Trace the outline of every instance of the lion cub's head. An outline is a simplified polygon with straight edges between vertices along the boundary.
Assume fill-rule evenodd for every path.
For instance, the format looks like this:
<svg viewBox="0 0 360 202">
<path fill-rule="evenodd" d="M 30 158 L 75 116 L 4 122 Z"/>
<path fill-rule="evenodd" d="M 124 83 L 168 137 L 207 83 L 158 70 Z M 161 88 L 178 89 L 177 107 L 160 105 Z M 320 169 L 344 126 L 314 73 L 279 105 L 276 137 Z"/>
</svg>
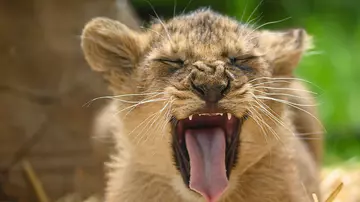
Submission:
<svg viewBox="0 0 360 202">
<path fill-rule="evenodd" d="M 272 31 L 258 30 L 232 19 L 209 10 L 200 10 L 186 15 L 178 16 L 168 21 L 160 21 L 141 32 L 134 31 L 119 22 L 104 18 L 96 18 L 87 24 L 82 34 L 82 46 L 87 61 L 94 70 L 102 73 L 115 95 L 114 100 L 118 107 L 118 113 L 123 125 L 119 144 L 132 155 L 132 163 L 145 166 L 147 171 L 173 179 L 174 185 L 182 193 L 196 197 L 203 196 L 209 201 L 215 201 L 225 192 L 230 192 L 242 168 L 246 167 L 243 162 L 251 162 L 252 154 L 265 149 L 265 145 L 276 135 L 276 119 L 280 120 L 283 113 L 281 102 L 274 102 L 282 99 L 281 89 L 285 89 L 288 83 L 285 78 L 290 78 L 303 53 L 309 46 L 309 38 L 304 30 Z M 247 141 L 252 141 L 258 144 L 241 144 Z M 133 169 L 143 169 L 139 166 Z"/>
</svg>

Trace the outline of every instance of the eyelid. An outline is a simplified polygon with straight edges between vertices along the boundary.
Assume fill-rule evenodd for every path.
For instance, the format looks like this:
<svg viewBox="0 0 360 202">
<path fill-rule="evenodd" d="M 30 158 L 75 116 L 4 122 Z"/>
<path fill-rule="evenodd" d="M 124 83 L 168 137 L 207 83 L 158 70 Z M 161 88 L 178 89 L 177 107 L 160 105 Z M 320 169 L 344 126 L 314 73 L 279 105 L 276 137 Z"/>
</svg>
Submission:
<svg viewBox="0 0 360 202">
<path fill-rule="evenodd" d="M 252 55 L 241 55 L 243 56 L 234 57 L 235 60 L 242 61 L 246 61 L 256 59 L 262 56 Z"/>
<path fill-rule="evenodd" d="M 165 63 L 170 63 L 179 65 L 183 65 L 184 63 L 185 62 L 180 59 L 173 60 L 164 58 L 157 58 L 159 59 L 154 59 L 154 61 Z"/>
<path fill-rule="evenodd" d="M 252 55 L 247 55 L 245 54 L 238 57 L 230 57 L 230 61 L 231 65 L 232 65 L 244 71 L 249 72 L 253 71 L 253 68 L 250 66 L 246 65 L 247 62 L 254 59 L 256 59 L 260 56 Z"/>
</svg>

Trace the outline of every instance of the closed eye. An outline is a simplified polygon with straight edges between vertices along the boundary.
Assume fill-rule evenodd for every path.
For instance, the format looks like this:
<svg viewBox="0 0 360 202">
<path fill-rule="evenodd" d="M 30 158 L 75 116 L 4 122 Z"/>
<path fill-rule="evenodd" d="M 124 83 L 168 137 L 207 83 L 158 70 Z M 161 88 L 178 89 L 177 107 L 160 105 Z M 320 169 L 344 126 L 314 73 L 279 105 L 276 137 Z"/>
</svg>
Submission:
<svg viewBox="0 0 360 202">
<path fill-rule="evenodd" d="M 244 56 L 235 57 L 231 57 L 230 56 L 229 61 L 231 65 L 236 67 L 244 71 L 252 71 L 253 69 L 252 67 L 247 64 L 246 63 L 254 59 L 258 58 L 258 56 L 250 55 L 242 55 Z"/>
<path fill-rule="evenodd" d="M 230 63 L 233 64 L 237 63 L 238 62 L 247 62 L 251 60 L 253 60 L 259 58 L 259 56 L 251 55 L 241 55 L 243 56 L 235 57 L 229 57 Z"/>
<path fill-rule="evenodd" d="M 184 61 L 180 59 L 175 59 L 175 60 L 163 58 L 157 58 L 159 59 L 154 59 L 154 61 L 163 63 L 168 65 L 182 67 L 184 65 Z"/>
</svg>

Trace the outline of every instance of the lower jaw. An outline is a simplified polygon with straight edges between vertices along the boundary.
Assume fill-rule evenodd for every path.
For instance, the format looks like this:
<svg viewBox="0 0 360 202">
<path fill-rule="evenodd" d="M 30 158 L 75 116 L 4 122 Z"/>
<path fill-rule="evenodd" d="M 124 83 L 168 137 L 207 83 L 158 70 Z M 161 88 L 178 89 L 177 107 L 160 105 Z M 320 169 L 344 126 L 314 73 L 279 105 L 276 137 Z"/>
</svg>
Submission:
<svg viewBox="0 0 360 202">
<path fill-rule="evenodd" d="M 186 146 L 185 144 L 180 145 L 177 141 L 178 141 L 177 137 L 173 133 L 173 149 L 176 166 L 178 170 L 179 170 L 184 183 L 188 189 L 197 194 L 199 194 L 198 193 L 192 190 L 189 185 L 190 175 L 190 165 L 184 161 L 189 161 L 189 155 L 187 151 Z M 226 175 L 228 180 L 229 180 L 233 167 L 236 165 L 237 161 L 240 141 L 241 123 L 238 123 L 238 125 L 237 129 L 232 136 L 233 138 L 230 142 L 226 141 L 225 163 L 226 167 Z M 181 159 L 183 160 L 178 160 Z"/>
</svg>

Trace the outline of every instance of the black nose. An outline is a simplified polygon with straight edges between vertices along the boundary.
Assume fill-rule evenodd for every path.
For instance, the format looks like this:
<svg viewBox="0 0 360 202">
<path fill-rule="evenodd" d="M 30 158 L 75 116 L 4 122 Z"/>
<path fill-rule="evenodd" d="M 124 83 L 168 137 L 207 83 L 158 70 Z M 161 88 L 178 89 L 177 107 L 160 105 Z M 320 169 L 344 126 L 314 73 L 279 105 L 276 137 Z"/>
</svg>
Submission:
<svg viewBox="0 0 360 202">
<path fill-rule="evenodd" d="M 210 85 L 212 84 L 207 84 L 195 85 L 192 81 L 191 83 L 193 91 L 201 97 L 204 101 L 212 103 L 215 103 L 222 99 L 225 95 L 227 91 L 229 88 L 229 82 L 228 82 L 225 84 L 216 84 Z"/>
</svg>

